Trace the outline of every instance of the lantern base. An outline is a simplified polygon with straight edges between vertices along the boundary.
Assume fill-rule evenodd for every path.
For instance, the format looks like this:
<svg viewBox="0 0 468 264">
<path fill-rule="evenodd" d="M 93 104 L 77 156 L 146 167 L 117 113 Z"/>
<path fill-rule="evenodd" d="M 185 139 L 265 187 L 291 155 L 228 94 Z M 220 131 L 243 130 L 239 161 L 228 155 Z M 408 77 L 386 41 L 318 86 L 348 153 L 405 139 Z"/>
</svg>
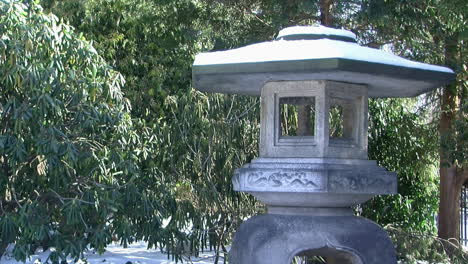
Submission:
<svg viewBox="0 0 468 264">
<path fill-rule="evenodd" d="M 330 263 L 359 264 L 397 264 L 395 251 L 391 241 L 385 231 L 370 220 L 354 216 L 320 216 L 286 215 L 267 214 L 253 217 L 242 224 L 236 233 L 230 253 L 230 264 L 290 264 L 295 256 L 322 256 Z"/>
</svg>

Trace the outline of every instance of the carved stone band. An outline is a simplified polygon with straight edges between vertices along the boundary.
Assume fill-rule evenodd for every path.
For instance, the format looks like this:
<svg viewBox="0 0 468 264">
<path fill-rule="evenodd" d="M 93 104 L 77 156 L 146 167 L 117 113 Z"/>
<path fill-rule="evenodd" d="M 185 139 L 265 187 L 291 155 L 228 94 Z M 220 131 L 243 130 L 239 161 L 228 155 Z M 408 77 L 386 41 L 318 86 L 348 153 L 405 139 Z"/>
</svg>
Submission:
<svg viewBox="0 0 468 264">
<path fill-rule="evenodd" d="M 332 168 L 319 170 L 313 169 L 293 169 L 295 168 L 272 169 L 242 168 L 237 170 L 233 178 L 234 189 L 237 191 L 256 192 L 266 191 L 271 192 L 321 192 L 344 193 L 388 194 L 396 193 L 396 189 L 397 183 L 395 174 L 381 169 L 379 167 L 363 169 L 352 166 L 347 169 L 334 169 Z"/>
</svg>

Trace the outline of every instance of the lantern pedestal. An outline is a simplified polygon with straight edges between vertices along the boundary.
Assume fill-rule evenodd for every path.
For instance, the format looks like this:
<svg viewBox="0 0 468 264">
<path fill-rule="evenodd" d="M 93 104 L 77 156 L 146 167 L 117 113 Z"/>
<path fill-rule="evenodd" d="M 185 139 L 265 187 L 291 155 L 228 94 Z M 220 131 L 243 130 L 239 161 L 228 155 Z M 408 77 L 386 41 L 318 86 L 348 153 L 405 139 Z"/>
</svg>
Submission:
<svg viewBox="0 0 468 264">
<path fill-rule="evenodd" d="M 230 263 L 235 264 L 290 264 L 294 256 L 323 256 L 329 263 L 352 264 L 393 264 L 397 263 L 394 247 L 385 231 L 371 221 L 364 218 L 352 216 L 320 216 L 286 215 L 267 214 L 253 217 L 242 224 L 236 233 L 230 253 Z"/>
</svg>

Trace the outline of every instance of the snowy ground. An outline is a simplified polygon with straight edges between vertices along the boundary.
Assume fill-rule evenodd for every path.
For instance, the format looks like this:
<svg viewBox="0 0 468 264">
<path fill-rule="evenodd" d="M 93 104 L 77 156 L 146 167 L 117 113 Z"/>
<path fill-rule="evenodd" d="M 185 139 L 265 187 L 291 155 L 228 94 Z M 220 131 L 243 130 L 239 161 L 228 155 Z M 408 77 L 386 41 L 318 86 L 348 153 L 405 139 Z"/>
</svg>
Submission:
<svg viewBox="0 0 468 264">
<path fill-rule="evenodd" d="M 151 249 L 147 250 L 145 242 L 131 244 L 128 248 L 124 248 L 117 244 L 109 245 L 106 252 L 101 255 L 99 255 L 90 251 L 86 254 L 87 263 L 92 264 L 168 264 L 172 264 L 177 262 L 167 259 L 167 255 L 163 254 L 158 250 Z M 184 263 L 203 264 L 212 264 L 214 259 L 214 252 L 209 252 L 205 254 L 201 254 L 198 258 L 193 257 L 184 259 Z M 47 251 L 45 252 L 39 252 L 38 254 L 31 256 L 30 260 L 25 263 L 27 264 L 38 264 L 46 262 L 47 256 L 51 252 Z M 18 262 L 7 256 L 5 256 L 0 259 L 0 264 L 20 264 L 23 262 Z M 84 261 L 80 261 L 79 264 L 84 264 Z M 219 263 L 223 263 L 222 259 L 220 259 Z M 67 263 L 74 263 L 71 260 Z"/>
<path fill-rule="evenodd" d="M 91 252 L 86 253 L 87 263 L 92 264 L 168 264 L 172 264 L 177 262 L 168 260 L 166 255 L 157 250 L 151 249 L 148 250 L 145 243 L 141 242 L 132 244 L 128 248 L 124 248 L 117 244 L 109 245 L 106 252 L 101 255 Z M 213 264 L 214 256 L 214 252 L 208 252 L 199 256 L 198 258 L 193 257 L 184 259 L 184 263 L 203 264 Z M 27 261 L 26 264 L 40 264 L 45 262 L 50 251 L 40 252 L 38 254 L 31 256 L 30 260 Z M 1 264 L 22 264 L 22 262 L 18 262 L 8 256 L 4 256 L 0 261 Z M 76 264 L 85 264 L 86 262 L 82 261 Z M 417 262 L 420 264 L 427 264 L 427 262 Z M 223 263 L 223 259 L 221 257 L 219 263 Z M 71 260 L 67 263 L 74 263 Z M 468 246 L 464 248 L 468 250 Z"/>
</svg>

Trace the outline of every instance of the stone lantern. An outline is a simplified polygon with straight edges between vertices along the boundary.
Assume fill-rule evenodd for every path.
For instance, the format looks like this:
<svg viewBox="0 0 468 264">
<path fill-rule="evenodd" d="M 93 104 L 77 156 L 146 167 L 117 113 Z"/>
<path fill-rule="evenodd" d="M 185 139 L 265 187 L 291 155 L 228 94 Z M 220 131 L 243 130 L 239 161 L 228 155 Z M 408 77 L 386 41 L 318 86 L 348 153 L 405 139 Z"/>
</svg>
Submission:
<svg viewBox="0 0 468 264">
<path fill-rule="evenodd" d="M 395 194 L 397 190 L 397 177 L 367 158 L 367 122 L 369 97 L 409 97 L 418 95 L 446 84 L 454 79 L 454 72 L 447 68 L 415 62 L 378 50 L 359 46 L 352 32 L 319 26 L 284 28 L 275 40 L 226 51 L 197 54 L 193 67 L 194 87 L 202 91 L 261 96 L 260 157 L 236 170 L 232 180 L 235 190 L 250 193 L 267 205 L 268 214 L 254 217 L 243 223 L 236 234 L 230 254 L 230 264 L 289 264 L 295 255 L 324 256 L 328 263 L 392 264 L 397 263 L 393 245 L 384 230 L 366 218 L 353 216 L 352 206 L 365 202 L 376 195 Z"/>
</svg>

